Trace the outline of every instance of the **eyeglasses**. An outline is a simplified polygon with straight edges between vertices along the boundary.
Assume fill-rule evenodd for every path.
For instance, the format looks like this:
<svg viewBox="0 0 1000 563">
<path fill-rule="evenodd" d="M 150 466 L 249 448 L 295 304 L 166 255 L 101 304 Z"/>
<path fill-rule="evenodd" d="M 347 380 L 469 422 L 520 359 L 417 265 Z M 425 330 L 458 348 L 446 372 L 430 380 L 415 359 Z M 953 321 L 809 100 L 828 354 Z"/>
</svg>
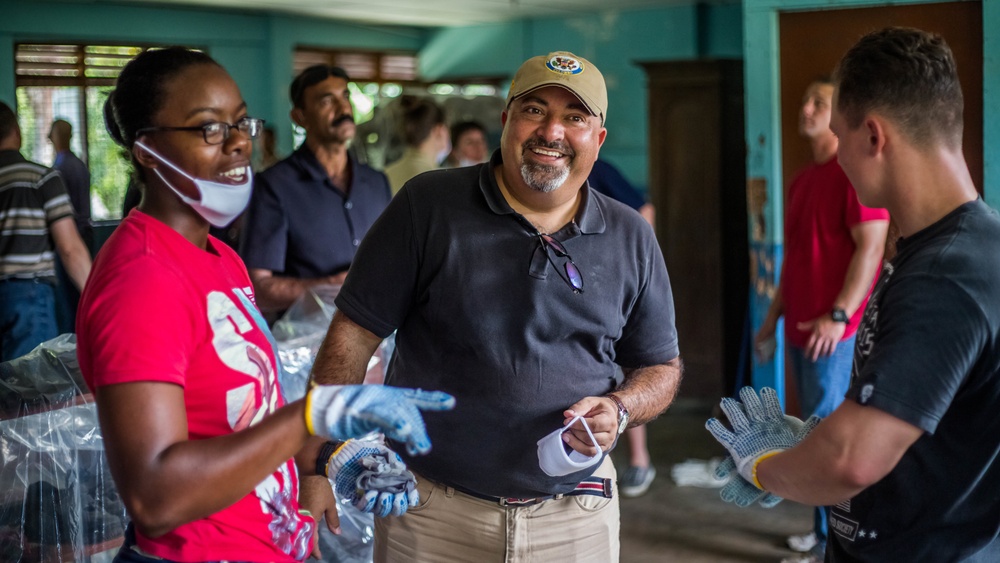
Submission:
<svg viewBox="0 0 1000 563">
<path fill-rule="evenodd" d="M 256 118 L 244 117 L 233 124 L 222 122 L 212 122 L 201 126 L 181 127 L 151 127 L 140 129 L 135 133 L 137 137 L 143 133 L 161 131 L 201 131 L 206 143 L 212 145 L 223 144 L 230 136 L 231 129 L 235 129 L 252 139 L 256 138 L 262 133 L 265 120 Z"/>
<path fill-rule="evenodd" d="M 583 293 L 583 279 L 581 273 L 562 243 L 555 239 L 549 235 L 539 233 L 538 236 L 540 245 L 545 253 L 548 260 L 556 270 L 559 275 L 570 287 L 574 293 Z M 567 259 L 561 270 L 554 261 L 549 251 L 550 248 L 559 256 Z"/>
</svg>

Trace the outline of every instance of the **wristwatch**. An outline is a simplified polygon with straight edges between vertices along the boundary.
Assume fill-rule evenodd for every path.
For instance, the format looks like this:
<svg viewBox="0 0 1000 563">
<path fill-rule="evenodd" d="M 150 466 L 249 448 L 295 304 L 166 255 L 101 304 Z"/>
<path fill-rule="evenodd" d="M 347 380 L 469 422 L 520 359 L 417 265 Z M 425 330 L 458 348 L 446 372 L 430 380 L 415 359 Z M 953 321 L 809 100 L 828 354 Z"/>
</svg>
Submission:
<svg viewBox="0 0 1000 563">
<path fill-rule="evenodd" d="M 605 395 L 612 400 L 618 406 L 618 425 L 617 434 L 620 435 L 624 432 L 628 425 L 630 414 L 618 396 L 613 393 Z"/>
<path fill-rule="evenodd" d="M 835 308 L 830 313 L 831 317 L 834 322 L 843 323 L 849 323 L 849 318 L 844 309 L 840 308 Z"/>
</svg>

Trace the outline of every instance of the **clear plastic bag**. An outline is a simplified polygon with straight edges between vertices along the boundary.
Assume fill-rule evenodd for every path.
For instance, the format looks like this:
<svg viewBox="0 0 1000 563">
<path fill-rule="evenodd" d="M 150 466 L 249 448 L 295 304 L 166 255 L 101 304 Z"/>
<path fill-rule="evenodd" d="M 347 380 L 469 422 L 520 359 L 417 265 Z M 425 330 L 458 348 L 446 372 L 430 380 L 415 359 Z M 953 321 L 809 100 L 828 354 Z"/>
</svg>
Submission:
<svg viewBox="0 0 1000 563">
<path fill-rule="evenodd" d="M 279 378 L 284 398 L 288 403 L 304 396 L 314 360 L 336 310 L 334 300 L 340 289 L 340 285 L 318 285 L 307 290 L 271 328 L 278 345 L 278 354 L 282 369 Z M 384 340 L 370 360 L 364 383 L 383 383 L 384 371 L 394 347 L 394 335 Z"/>
<path fill-rule="evenodd" d="M 272 330 L 278 345 L 281 372 L 279 378 L 283 395 L 287 401 L 294 401 L 304 396 L 316 354 L 325 337 L 335 311 L 334 300 L 341 286 L 316 286 L 306 291 L 273 326 Z M 373 558 L 374 528 L 374 515 L 357 510 L 347 500 L 339 499 L 337 504 L 342 534 L 335 536 L 327 530 L 325 523 L 320 523 L 320 548 L 326 561 L 335 561 L 339 563 L 370 563 Z M 364 382 L 379 384 L 385 379 L 383 369 L 392 353 L 395 340 L 391 335 L 381 345 L 370 361 Z"/>
<path fill-rule="evenodd" d="M 41 344 L 25 356 L 0 364 L 0 522 L 0 562 L 90 561 L 98 559 L 97 554 L 116 551 L 122 540 L 126 518 L 124 506 L 114 485 L 106 460 L 95 407 L 83 382 L 76 359 L 75 335 L 65 334 Z"/>
</svg>

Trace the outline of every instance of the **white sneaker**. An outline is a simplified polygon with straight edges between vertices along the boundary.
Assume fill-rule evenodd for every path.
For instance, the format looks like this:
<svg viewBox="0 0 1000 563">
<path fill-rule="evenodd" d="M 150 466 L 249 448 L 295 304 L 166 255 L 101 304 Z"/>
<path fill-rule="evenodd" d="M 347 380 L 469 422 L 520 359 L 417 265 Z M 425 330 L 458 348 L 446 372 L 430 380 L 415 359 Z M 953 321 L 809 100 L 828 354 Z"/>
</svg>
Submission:
<svg viewBox="0 0 1000 563">
<path fill-rule="evenodd" d="M 814 548 L 818 543 L 818 538 L 814 532 L 802 535 L 792 535 L 787 538 L 787 544 L 789 548 L 797 552 L 804 553 L 808 552 Z"/>
</svg>

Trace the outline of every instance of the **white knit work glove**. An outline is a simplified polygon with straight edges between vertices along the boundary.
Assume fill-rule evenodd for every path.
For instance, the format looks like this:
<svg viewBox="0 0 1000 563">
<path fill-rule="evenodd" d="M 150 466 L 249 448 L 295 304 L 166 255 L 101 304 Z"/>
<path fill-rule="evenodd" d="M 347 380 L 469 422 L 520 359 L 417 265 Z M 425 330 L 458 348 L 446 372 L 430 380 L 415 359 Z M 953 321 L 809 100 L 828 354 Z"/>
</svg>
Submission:
<svg viewBox="0 0 1000 563">
<path fill-rule="evenodd" d="M 814 416 L 799 425 L 786 419 L 774 388 L 763 388 L 759 397 L 752 387 L 747 386 L 740 390 L 741 402 L 727 397 L 723 399 L 720 406 L 734 428 L 730 432 L 718 419 L 712 418 L 706 422 L 706 428 L 730 453 L 740 476 L 759 490 L 763 489 L 756 477 L 756 468 L 760 461 L 794 446 L 818 424 L 820 419 Z M 795 421 L 799 421 L 793 417 L 787 417 Z"/>
<path fill-rule="evenodd" d="M 327 463 L 327 477 L 333 483 L 338 497 L 348 499 L 359 511 L 372 513 L 381 518 L 390 515 L 401 516 L 410 508 L 419 505 L 419 497 L 414 476 L 407 468 L 399 456 L 377 441 L 365 440 L 348 440 L 335 450 Z"/>
</svg>

